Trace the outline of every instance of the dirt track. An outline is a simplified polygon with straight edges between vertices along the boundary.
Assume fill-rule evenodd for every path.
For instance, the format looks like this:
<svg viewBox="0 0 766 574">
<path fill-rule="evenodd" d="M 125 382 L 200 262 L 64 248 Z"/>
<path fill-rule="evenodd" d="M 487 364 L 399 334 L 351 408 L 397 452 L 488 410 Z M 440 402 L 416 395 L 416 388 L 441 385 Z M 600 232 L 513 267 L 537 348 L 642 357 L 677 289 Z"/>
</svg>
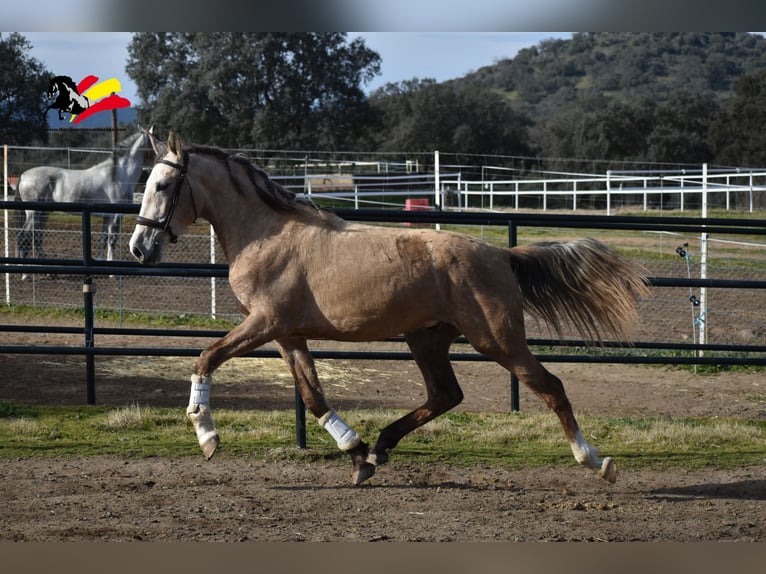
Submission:
<svg viewBox="0 0 766 574">
<path fill-rule="evenodd" d="M 399 462 L 394 453 L 390 462 L 363 488 L 350 487 L 350 465 L 346 460 L 292 461 L 277 452 L 258 452 L 243 458 L 220 456 L 207 463 L 199 458 L 125 460 L 107 457 L 48 459 L 0 460 L 0 540 L 100 540 L 345 541 L 614 540 L 629 541 L 766 540 L 766 444 L 763 465 L 735 470 L 676 471 L 622 470 L 615 486 L 572 464 L 559 467 L 512 470 L 484 466 L 464 469 L 445 464 L 431 465 Z M 577 413 L 606 415 L 717 416 L 766 420 L 763 374 L 695 375 L 687 371 L 634 366 L 549 364 L 564 381 Z M 413 407 L 422 399 L 422 387 L 415 367 L 407 363 L 322 361 L 317 365 L 330 401 L 338 408 Z M 119 406 L 135 403 L 183 408 L 188 400 L 188 380 L 192 359 L 98 359 L 97 402 Z M 34 357 L 0 355 L 0 400 L 39 404 L 84 404 L 83 359 L 76 357 Z M 279 361 L 240 359 L 222 368 L 212 398 L 214 408 L 291 408 L 294 391 Z M 505 412 L 509 407 L 507 374 L 487 363 L 460 363 L 455 367 L 467 397 L 460 410 Z M 542 409 L 536 399 L 522 390 L 522 408 L 531 412 Z"/>
<path fill-rule="evenodd" d="M 492 468 L 457 469 L 446 465 L 391 464 L 365 487 L 348 486 L 349 468 L 337 462 L 292 462 L 222 457 L 209 462 L 192 459 L 123 460 L 98 458 L 56 460 L 5 460 L 0 473 L 0 494 L 4 501 L 0 522 L 4 540 L 213 541 L 632 541 L 765 540 L 766 473 L 763 467 L 723 472 L 674 473 L 646 471 L 623 473 L 616 485 L 610 485 L 578 468 L 549 468 L 515 471 Z"/>
</svg>

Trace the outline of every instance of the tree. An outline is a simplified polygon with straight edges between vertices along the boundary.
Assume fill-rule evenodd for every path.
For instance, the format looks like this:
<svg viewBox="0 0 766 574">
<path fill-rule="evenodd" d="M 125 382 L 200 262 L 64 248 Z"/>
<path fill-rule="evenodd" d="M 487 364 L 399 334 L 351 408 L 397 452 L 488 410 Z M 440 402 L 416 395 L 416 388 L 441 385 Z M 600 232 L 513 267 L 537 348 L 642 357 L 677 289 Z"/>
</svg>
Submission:
<svg viewBox="0 0 766 574">
<path fill-rule="evenodd" d="M 44 116 L 46 94 L 48 81 L 52 76 L 41 63 L 27 54 L 32 45 L 18 32 L 4 36 L 0 33 L 0 141 L 7 144 L 26 145 L 36 142 L 48 142 L 47 121 Z"/>
<path fill-rule="evenodd" d="M 738 166 L 760 167 L 766 165 L 766 133 L 763 128 L 766 123 L 766 70 L 750 74 L 745 74 L 736 81 L 732 98 L 727 102 L 722 112 L 712 126 L 710 138 L 715 157 L 717 163 Z"/>
<path fill-rule="evenodd" d="M 571 158 L 614 161 L 642 159 L 645 151 L 646 136 L 650 131 L 652 123 L 650 111 L 643 101 L 633 102 L 625 102 L 595 93 L 591 93 L 562 108 L 548 119 L 538 124 L 535 130 L 537 143 L 540 147 L 541 156 L 549 158 Z"/>
<path fill-rule="evenodd" d="M 671 95 L 669 100 L 658 106 L 654 114 L 654 127 L 647 139 L 647 160 L 654 162 L 691 163 L 700 164 L 713 161 L 713 154 L 709 141 L 710 126 L 719 114 L 719 104 L 713 94 L 682 90 Z"/>
<path fill-rule="evenodd" d="M 469 154 L 531 155 L 527 130 L 530 121 L 523 115 L 513 110 L 508 100 L 496 92 L 476 87 L 458 87 L 453 83 L 438 84 L 430 79 L 425 79 L 386 85 L 371 95 L 372 104 L 380 111 L 384 127 L 380 130 L 377 145 L 382 151 L 431 151 L 436 149 L 447 152 Z"/>
<path fill-rule="evenodd" d="M 271 148 L 330 149 L 354 146 L 361 139 L 370 109 L 360 85 L 370 81 L 380 71 L 380 57 L 359 39 L 347 42 L 343 33 L 137 33 L 132 39 L 126 71 L 136 83 L 140 100 L 139 119 L 144 124 L 171 127 L 187 139 L 228 148 L 247 147 Z"/>
</svg>

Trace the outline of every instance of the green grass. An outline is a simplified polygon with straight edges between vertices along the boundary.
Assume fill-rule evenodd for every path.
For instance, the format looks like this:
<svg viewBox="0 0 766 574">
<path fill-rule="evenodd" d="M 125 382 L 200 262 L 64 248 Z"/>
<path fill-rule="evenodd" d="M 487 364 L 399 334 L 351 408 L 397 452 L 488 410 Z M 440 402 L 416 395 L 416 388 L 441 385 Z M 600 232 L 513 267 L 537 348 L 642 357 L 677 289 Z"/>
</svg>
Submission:
<svg viewBox="0 0 766 574">
<path fill-rule="evenodd" d="M 135 404 L 120 408 L 96 407 L 32 407 L 0 402 L 0 458 L 113 455 L 128 458 L 201 456 L 191 425 L 185 418 L 183 409 L 158 409 Z M 711 467 L 729 468 L 766 463 L 766 423 L 735 419 L 699 419 L 582 417 L 580 421 L 585 436 L 605 454 L 615 457 L 622 468 L 647 468 L 678 467 L 689 469 Z M 450 413 L 428 424 L 404 439 L 394 451 L 397 460 L 437 461 L 466 466 L 478 464 L 511 468 L 575 464 L 556 418 L 549 414 L 502 414 Z M 286 411 L 235 411 L 222 409 L 214 412 L 222 442 L 218 457 L 249 456 L 309 460 L 346 457 L 335 446 L 331 438 L 308 417 L 308 450 L 295 448 L 294 412 Z M 369 442 L 375 438 L 380 429 L 403 413 L 396 411 L 344 411 L 344 418 Z"/>
<path fill-rule="evenodd" d="M 145 328 L 168 328 L 177 327 L 231 330 L 237 323 L 223 319 L 213 319 L 204 315 L 182 314 L 169 314 L 142 312 L 122 312 L 118 310 L 96 308 L 93 312 L 97 320 L 135 326 Z M 14 322 L 18 322 L 18 317 L 44 319 L 84 321 L 84 307 L 38 307 L 20 304 L 0 305 L 0 322 L 6 317 L 14 317 Z"/>
</svg>

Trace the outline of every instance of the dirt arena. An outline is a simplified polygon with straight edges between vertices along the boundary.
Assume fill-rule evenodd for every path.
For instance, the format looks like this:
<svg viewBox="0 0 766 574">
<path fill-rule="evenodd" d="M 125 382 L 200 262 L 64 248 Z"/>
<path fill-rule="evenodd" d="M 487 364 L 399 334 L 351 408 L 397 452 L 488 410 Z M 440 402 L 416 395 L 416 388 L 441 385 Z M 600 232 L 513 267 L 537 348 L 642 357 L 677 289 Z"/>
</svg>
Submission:
<svg viewBox="0 0 766 574">
<path fill-rule="evenodd" d="M 246 458 L 221 455 L 206 463 L 201 457 L 129 459 L 102 457 L 47 459 L 0 459 L 0 541 L 553 541 L 766 541 L 766 444 L 763 464 L 732 470 L 622 470 L 614 486 L 574 464 L 514 470 L 491 466 L 460 468 L 452 465 L 403 462 L 394 455 L 364 487 L 350 487 L 350 463 L 344 460 L 287 460 L 278 453 L 255 452 Z M 553 364 L 548 367 L 563 379 L 577 414 L 619 416 L 716 416 L 766 420 L 764 373 L 697 375 L 685 370 L 637 366 Z M 329 400 L 338 408 L 411 408 L 423 400 L 422 387 L 415 366 L 403 361 L 318 361 Z M 188 400 L 188 376 L 194 359 L 98 358 L 97 363 L 97 403 L 112 405 L 185 406 Z M 85 403 L 83 357 L 0 355 L 0 401 L 50 405 Z M 292 408 L 293 388 L 278 360 L 236 359 L 221 369 L 212 398 L 213 408 Z M 508 375 L 490 363 L 470 362 L 455 365 L 467 399 L 458 409 L 489 412 L 508 411 L 510 406 Z M 38 343 L 62 343 L 61 337 L 2 333 L 3 341 L 17 343 L 27 337 Z M 522 388 L 522 410 L 542 410 L 537 400 Z M 205 346 L 206 340 L 165 341 L 169 345 Z"/>
</svg>

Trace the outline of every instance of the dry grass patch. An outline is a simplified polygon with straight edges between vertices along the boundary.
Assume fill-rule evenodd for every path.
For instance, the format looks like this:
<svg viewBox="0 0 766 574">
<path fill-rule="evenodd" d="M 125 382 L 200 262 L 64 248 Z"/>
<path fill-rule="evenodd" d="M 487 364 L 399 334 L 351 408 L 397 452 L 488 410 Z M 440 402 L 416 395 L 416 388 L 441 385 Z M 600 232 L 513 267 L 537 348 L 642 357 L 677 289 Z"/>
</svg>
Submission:
<svg viewBox="0 0 766 574">
<path fill-rule="evenodd" d="M 44 428 L 38 420 L 32 418 L 20 417 L 21 418 L 4 419 L 0 419 L 0 427 L 3 431 L 15 436 L 29 436 L 36 435 L 44 431 Z"/>
</svg>

